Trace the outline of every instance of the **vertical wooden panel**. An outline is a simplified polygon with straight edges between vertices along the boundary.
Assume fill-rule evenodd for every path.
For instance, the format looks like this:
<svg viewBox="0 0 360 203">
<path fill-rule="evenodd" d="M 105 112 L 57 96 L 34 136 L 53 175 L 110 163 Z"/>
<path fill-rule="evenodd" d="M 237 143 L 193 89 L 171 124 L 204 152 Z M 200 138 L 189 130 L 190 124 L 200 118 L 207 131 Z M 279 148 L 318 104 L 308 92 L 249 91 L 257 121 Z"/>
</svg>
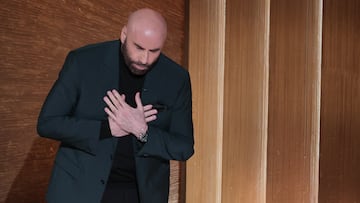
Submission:
<svg viewBox="0 0 360 203">
<path fill-rule="evenodd" d="M 321 132 L 320 183 L 319 202 L 323 203 L 352 202 L 360 202 L 360 116 L 360 1 L 356 0 L 324 0 L 323 50 L 322 81 L 321 116 Z"/>
<path fill-rule="evenodd" d="M 11 0 L 13 1 L 1 1 L 0 16 L 0 104 L 0 202 L 14 203 L 29 202 L 43 202 L 47 184 L 58 143 L 37 137 L 36 131 L 36 121 L 41 106 L 52 84 L 56 78 L 68 51 L 86 44 L 119 38 L 121 28 L 126 21 L 127 15 L 134 10 L 143 7 L 148 7 L 158 10 L 164 15 L 168 22 L 169 33 L 164 52 L 180 64 L 184 61 L 184 37 L 185 7 L 184 0 L 169 0 L 153 1 L 149 0 L 97 1 L 93 0 L 83 1 L 47 1 L 43 0 L 29 1 Z M 172 162 L 170 202 L 179 202 L 179 162 Z"/>
<path fill-rule="evenodd" d="M 267 128 L 268 86 L 268 67 L 269 19 L 270 15 L 269 11 L 270 1 L 266 0 L 226 0 L 226 34 L 225 65 L 224 108 L 224 133 L 223 138 L 222 201 L 220 202 L 265 202 L 266 188 L 266 162 Z"/>
<path fill-rule="evenodd" d="M 193 109 L 195 137 L 195 155 L 187 162 L 187 185 L 186 202 L 191 203 L 197 203 L 204 202 L 208 203 L 221 202 L 221 170 L 222 166 L 221 157 L 222 150 L 223 96 L 223 88 L 225 24 L 225 0 L 216 1 L 204 0 L 198 0 L 196 1 L 189 1 L 189 66 L 189 70 L 191 75 L 193 91 Z"/>
<path fill-rule="evenodd" d="M 317 202 L 318 176 L 318 164 L 320 109 L 319 105 L 320 99 L 320 93 L 321 27 L 322 5 L 321 0 L 292 1 L 282 0 L 271 0 L 270 33 L 270 61 L 269 114 L 267 189 L 267 202 L 276 203 Z"/>
</svg>

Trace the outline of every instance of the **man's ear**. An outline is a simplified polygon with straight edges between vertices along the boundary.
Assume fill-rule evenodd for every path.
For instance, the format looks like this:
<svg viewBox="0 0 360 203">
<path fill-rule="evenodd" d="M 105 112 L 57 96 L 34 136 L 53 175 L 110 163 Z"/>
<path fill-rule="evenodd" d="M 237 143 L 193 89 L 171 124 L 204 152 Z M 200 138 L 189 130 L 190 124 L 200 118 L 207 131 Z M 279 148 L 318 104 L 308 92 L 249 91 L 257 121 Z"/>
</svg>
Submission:
<svg viewBox="0 0 360 203">
<path fill-rule="evenodd" d="M 127 33 L 127 28 L 128 27 L 124 26 L 121 31 L 121 34 L 120 39 L 122 43 L 124 43 L 126 39 Z"/>
</svg>

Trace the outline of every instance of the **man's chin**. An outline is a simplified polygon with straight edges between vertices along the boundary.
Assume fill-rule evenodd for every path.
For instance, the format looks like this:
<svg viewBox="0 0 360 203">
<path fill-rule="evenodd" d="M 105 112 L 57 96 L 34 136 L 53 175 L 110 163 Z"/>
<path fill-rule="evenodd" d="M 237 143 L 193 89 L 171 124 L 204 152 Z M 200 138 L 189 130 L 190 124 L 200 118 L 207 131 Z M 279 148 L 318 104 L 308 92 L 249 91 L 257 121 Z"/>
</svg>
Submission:
<svg viewBox="0 0 360 203">
<path fill-rule="evenodd" d="M 149 68 L 143 68 L 141 69 L 134 66 L 132 66 L 131 65 L 130 70 L 134 75 L 140 75 L 138 76 L 146 74 L 148 72 Z"/>
</svg>

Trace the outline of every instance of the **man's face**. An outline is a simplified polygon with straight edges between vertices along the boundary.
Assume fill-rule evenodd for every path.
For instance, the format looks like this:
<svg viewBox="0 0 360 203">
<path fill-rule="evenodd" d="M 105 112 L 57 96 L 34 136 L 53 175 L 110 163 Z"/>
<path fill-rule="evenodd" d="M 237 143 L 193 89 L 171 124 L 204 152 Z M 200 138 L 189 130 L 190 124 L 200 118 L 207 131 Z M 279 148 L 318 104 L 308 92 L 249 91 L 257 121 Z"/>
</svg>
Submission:
<svg viewBox="0 0 360 203">
<path fill-rule="evenodd" d="M 150 49 L 139 43 L 126 39 L 123 43 L 121 48 L 125 61 L 126 64 L 129 68 L 132 73 L 136 75 L 143 75 L 150 70 L 153 64 L 155 63 L 159 56 L 161 52 L 160 48 Z"/>
</svg>

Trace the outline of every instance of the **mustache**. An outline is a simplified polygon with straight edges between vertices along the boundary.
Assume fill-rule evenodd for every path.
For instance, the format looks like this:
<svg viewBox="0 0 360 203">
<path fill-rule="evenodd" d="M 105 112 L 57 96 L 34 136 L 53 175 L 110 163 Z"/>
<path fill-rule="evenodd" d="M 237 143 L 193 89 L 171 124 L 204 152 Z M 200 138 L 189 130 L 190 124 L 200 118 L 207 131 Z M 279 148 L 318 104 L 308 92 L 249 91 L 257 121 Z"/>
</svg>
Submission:
<svg viewBox="0 0 360 203">
<path fill-rule="evenodd" d="M 134 61 L 131 63 L 142 67 L 146 67 L 147 68 L 151 66 L 148 64 L 144 64 L 140 62 L 134 62 Z"/>
</svg>

